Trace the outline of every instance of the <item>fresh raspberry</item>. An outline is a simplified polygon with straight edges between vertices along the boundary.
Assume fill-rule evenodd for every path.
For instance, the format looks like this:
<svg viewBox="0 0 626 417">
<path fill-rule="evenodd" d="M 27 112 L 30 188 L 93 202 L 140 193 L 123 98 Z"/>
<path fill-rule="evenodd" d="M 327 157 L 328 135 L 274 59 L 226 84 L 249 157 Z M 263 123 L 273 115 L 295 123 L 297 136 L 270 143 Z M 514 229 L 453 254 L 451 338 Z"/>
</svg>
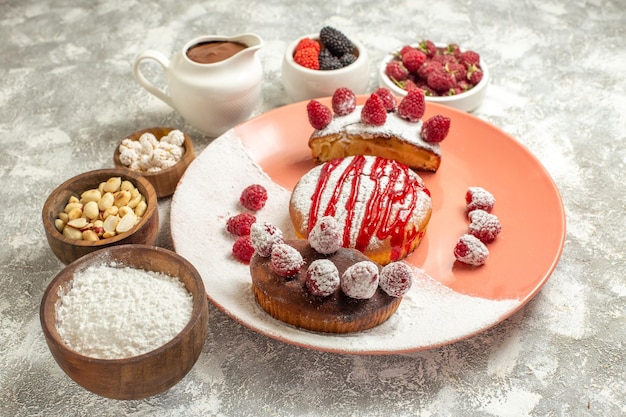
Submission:
<svg viewBox="0 0 626 417">
<path fill-rule="evenodd" d="M 354 93 L 348 88 L 343 87 L 336 89 L 332 97 L 332 106 L 334 113 L 340 116 L 343 116 L 353 112 L 356 107 L 356 98 Z"/>
<path fill-rule="evenodd" d="M 242 206 L 250 210 L 255 211 L 259 210 L 263 208 L 268 198 L 267 191 L 262 185 L 257 184 L 253 184 L 245 188 L 242 192 L 240 198 L 240 202 Z"/>
<path fill-rule="evenodd" d="M 450 63 L 457 63 L 457 61 L 455 57 L 451 55 L 440 54 L 436 54 L 431 60 L 439 62 L 444 66 Z"/>
<path fill-rule="evenodd" d="M 409 72 L 413 73 L 417 73 L 422 64 L 427 60 L 427 55 L 419 49 L 414 49 L 409 51 L 402 55 L 402 62 L 404 66 Z"/>
<path fill-rule="evenodd" d="M 420 135 L 424 141 L 433 143 L 440 142 L 445 139 L 448 134 L 451 120 L 449 118 L 442 115 L 435 115 L 424 122 Z"/>
<path fill-rule="evenodd" d="M 294 51 L 294 61 L 298 64 L 306 68 L 314 70 L 320 70 L 320 65 L 318 57 L 319 54 L 314 47 L 309 47 Z"/>
<path fill-rule="evenodd" d="M 407 95 L 403 97 L 398 107 L 397 112 L 400 117 L 411 122 L 416 122 L 420 120 L 424 113 L 425 109 L 425 100 L 423 91 L 418 88 L 407 92 Z"/>
<path fill-rule="evenodd" d="M 379 271 L 377 265 L 371 261 L 361 261 L 350 266 L 342 275 L 340 285 L 343 292 L 351 298 L 360 299 L 368 299 L 372 297 L 378 288 L 379 280 Z"/>
<path fill-rule="evenodd" d="M 476 266 L 484 265 L 489 255 L 488 249 L 484 243 L 474 236 L 470 234 L 465 234 L 458 239 L 454 249 L 454 255 L 457 260 L 466 264 Z"/>
<path fill-rule="evenodd" d="M 272 248 L 270 260 L 270 265 L 273 271 L 277 274 L 286 277 L 292 276 L 298 273 L 304 263 L 303 257 L 298 250 L 287 244 L 283 243 L 274 244 Z"/>
<path fill-rule="evenodd" d="M 402 87 L 404 90 L 408 92 L 419 88 L 421 89 L 413 80 L 409 79 L 407 79 L 407 80 L 403 82 Z"/>
<path fill-rule="evenodd" d="M 326 255 L 334 253 L 342 246 L 343 238 L 343 230 L 335 218 L 330 216 L 321 217 L 309 233 L 308 239 L 310 246 L 318 252 Z"/>
<path fill-rule="evenodd" d="M 379 87 L 374 93 L 379 96 L 382 101 L 385 108 L 387 112 L 391 112 L 395 111 L 397 103 L 396 97 L 393 94 L 389 89 L 383 87 Z"/>
<path fill-rule="evenodd" d="M 308 48 L 312 48 L 316 50 L 317 54 L 319 54 L 321 47 L 319 42 L 313 39 L 307 37 L 302 39 L 298 42 L 298 43 L 294 51 L 295 52 L 304 49 Z"/>
<path fill-rule="evenodd" d="M 305 282 L 306 287 L 312 295 L 324 297 L 331 295 L 340 287 L 340 278 L 337 268 L 333 262 L 327 259 L 318 259 L 310 263 L 307 272 Z"/>
<path fill-rule="evenodd" d="M 249 235 L 245 235 L 238 238 L 233 245 L 232 249 L 232 253 L 234 257 L 243 263 L 248 263 L 254 254 L 255 250 L 251 243 L 251 239 Z"/>
<path fill-rule="evenodd" d="M 478 209 L 483 210 L 487 212 L 491 212 L 495 203 L 495 199 L 493 195 L 488 191 L 482 187 L 474 186 L 468 188 L 465 195 L 466 207 L 468 213 L 474 210 Z"/>
<path fill-rule="evenodd" d="M 468 72 L 466 67 L 459 63 L 456 62 L 452 63 L 448 63 L 445 67 L 445 71 L 453 75 L 458 87 L 458 83 L 465 80 Z"/>
<path fill-rule="evenodd" d="M 409 74 L 408 70 L 404 66 L 400 61 L 393 60 L 388 63 L 385 68 L 385 74 L 393 81 L 402 81 L 406 80 Z"/>
<path fill-rule="evenodd" d="M 256 217 L 250 213 L 241 213 L 231 217 L 227 221 L 227 231 L 235 235 L 240 236 L 249 235 L 250 231 L 251 225 L 256 222 Z"/>
<path fill-rule="evenodd" d="M 462 52 L 458 44 L 454 43 L 450 43 L 452 44 L 448 44 L 443 50 L 442 53 L 447 55 L 451 55 L 455 57 L 458 60 L 460 57 Z"/>
<path fill-rule="evenodd" d="M 439 92 L 446 92 L 455 87 L 456 83 L 454 76 L 448 73 L 443 69 L 441 70 L 437 70 L 430 73 L 427 78 L 427 83 L 430 87 Z"/>
<path fill-rule="evenodd" d="M 410 288 L 412 284 L 413 276 L 411 269 L 408 265 L 403 262 L 392 262 L 392 263 L 385 265 L 380 273 L 379 284 L 382 290 L 389 295 L 393 297 L 399 297 L 405 294 Z"/>
<path fill-rule="evenodd" d="M 468 215 L 470 222 L 468 232 L 479 239 L 484 243 L 489 243 L 495 240 L 497 236 L 501 231 L 501 226 L 498 217 L 483 210 L 478 209 L 471 211 Z"/>
<path fill-rule="evenodd" d="M 326 106 L 322 104 L 316 100 L 311 100 L 307 105 L 307 112 L 309 121 L 312 127 L 316 129 L 322 129 L 328 125 L 332 120 L 332 111 Z"/>
<path fill-rule="evenodd" d="M 469 68 L 469 67 L 473 65 L 477 66 L 480 65 L 480 56 L 477 52 L 469 50 L 465 50 L 467 51 L 462 52 L 459 58 L 459 62 Z"/>
<path fill-rule="evenodd" d="M 436 46 L 432 41 L 428 40 L 424 40 L 419 43 L 418 48 L 420 50 L 424 52 L 428 57 L 432 58 L 437 52 L 437 48 Z"/>
<path fill-rule="evenodd" d="M 475 66 L 471 66 L 468 70 L 467 74 L 467 78 L 471 84 L 475 85 L 479 83 L 482 80 L 483 76 L 483 71 Z"/>
<path fill-rule="evenodd" d="M 282 231 L 272 224 L 265 222 L 262 223 L 256 222 L 252 224 L 250 232 L 250 239 L 253 247 L 258 254 L 263 257 L 269 257 L 272 251 L 272 247 L 276 244 L 284 243 Z"/>
<path fill-rule="evenodd" d="M 416 50 L 416 48 L 411 45 L 406 45 L 402 47 L 399 52 L 400 57 L 401 57 L 405 54 L 413 50 Z"/>
<path fill-rule="evenodd" d="M 430 60 L 426 62 L 419 68 L 418 73 L 419 76 L 424 79 L 427 79 L 429 75 L 433 72 L 440 70 L 443 70 L 444 66 L 439 62 Z"/>
<path fill-rule="evenodd" d="M 366 101 L 362 109 L 361 116 L 361 120 L 364 124 L 369 125 L 374 125 L 378 126 L 383 125 L 386 121 L 387 113 L 384 105 L 381 99 L 374 92 Z"/>
</svg>

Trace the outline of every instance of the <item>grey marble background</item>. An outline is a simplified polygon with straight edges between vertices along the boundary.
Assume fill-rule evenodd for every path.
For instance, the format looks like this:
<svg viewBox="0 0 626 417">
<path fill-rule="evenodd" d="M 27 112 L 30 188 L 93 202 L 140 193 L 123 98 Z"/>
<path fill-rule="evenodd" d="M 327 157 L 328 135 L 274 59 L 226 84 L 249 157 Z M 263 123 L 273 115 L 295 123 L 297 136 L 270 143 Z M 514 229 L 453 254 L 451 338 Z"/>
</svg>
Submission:
<svg viewBox="0 0 626 417">
<path fill-rule="evenodd" d="M 625 227 L 626 103 L 626 3 L 622 0 L 488 0 L 303 2 L 299 1 L 77 1 L 0 0 L 0 218 L 3 224 L 0 269 L 0 416 L 128 415 L 197 416 L 618 416 L 626 414 Z M 39 214 L 47 194 L 65 179 L 88 170 L 112 166 L 113 146 L 128 133 L 150 126 L 169 125 L 188 131 L 198 152 L 212 141 L 186 124 L 179 115 L 142 89 L 132 78 L 131 63 L 137 52 L 155 48 L 169 56 L 191 38 L 207 34 L 258 33 L 266 42 L 260 54 L 265 71 L 262 101 L 255 115 L 288 103 L 280 79 L 280 62 L 285 46 L 295 37 L 316 31 L 329 24 L 362 41 L 368 49 L 372 63 L 371 89 L 376 86 L 375 67 L 386 51 L 424 38 L 457 43 L 480 52 L 494 75 L 486 102 L 474 114 L 516 137 L 541 160 L 561 190 L 567 214 L 567 239 L 561 261 L 541 292 L 518 313 L 494 328 L 468 340 L 430 351 L 388 356 L 358 356 L 331 354 L 292 347 L 251 332 L 211 307 L 210 331 L 203 354 L 190 374 L 167 393 L 142 401 L 115 401 L 101 398 L 80 388 L 62 373 L 47 349 L 39 324 L 38 309 L 43 290 L 62 266 L 47 246 Z M 169 200 L 160 202 L 161 228 L 158 245 L 171 248 L 168 222 Z"/>
</svg>

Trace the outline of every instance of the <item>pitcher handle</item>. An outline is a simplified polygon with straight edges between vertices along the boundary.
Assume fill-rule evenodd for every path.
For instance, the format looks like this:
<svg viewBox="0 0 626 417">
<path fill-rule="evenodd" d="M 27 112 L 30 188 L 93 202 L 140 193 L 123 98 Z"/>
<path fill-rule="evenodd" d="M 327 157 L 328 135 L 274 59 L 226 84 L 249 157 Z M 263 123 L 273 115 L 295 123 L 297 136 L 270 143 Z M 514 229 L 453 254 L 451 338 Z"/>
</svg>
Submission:
<svg viewBox="0 0 626 417">
<path fill-rule="evenodd" d="M 149 92 L 173 108 L 175 108 L 171 97 L 153 84 L 144 76 L 140 69 L 141 62 L 145 60 L 152 60 L 159 64 L 163 68 L 164 72 L 167 72 L 170 62 L 168 58 L 160 52 L 153 50 L 147 50 L 136 56 L 133 65 L 133 75 L 137 82 L 141 85 Z"/>
</svg>

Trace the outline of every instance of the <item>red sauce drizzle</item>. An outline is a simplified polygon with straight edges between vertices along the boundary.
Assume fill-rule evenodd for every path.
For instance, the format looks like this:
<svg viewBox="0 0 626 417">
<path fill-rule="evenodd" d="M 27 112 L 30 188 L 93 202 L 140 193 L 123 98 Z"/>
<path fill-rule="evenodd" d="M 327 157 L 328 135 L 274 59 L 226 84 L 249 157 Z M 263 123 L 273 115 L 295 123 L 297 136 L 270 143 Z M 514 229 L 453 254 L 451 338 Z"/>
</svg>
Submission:
<svg viewBox="0 0 626 417">
<path fill-rule="evenodd" d="M 428 190 L 414 177 L 410 175 L 408 167 L 383 158 L 376 158 L 371 170 L 370 179 L 375 183 L 364 210 L 362 223 L 358 231 L 355 248 L 361 251 L 365 250 L 374 236 L 381 240 L 389 238 L 392 250 L 391 260 L 399 260 L 406 255 L 414 238 L 418 233 L 416 228 L 411 229 L 405 239 L 405 228 L 417 203 L 417 192 L 421 189 L 429 194 Z M 353 158 L 334 184 L 330 183 L 330 176 L 337 168 L 342 160 L 338 159 L 328 162 L 322 167 L 315 190 L 309 215 L 308 232 L 312 229 L 320 216 L 335 216 L 338 210 L 337 205 L 343 191 L 347 187 L 350 191 L 345 207 L 346 212 L 343 245 L 350 246 L 350 231 L 353 227 L 354 215 L 354 208 L 359 197 L 358 190 L 366 160 L 363 156 L 359 155 Z M 326 207 L 321 207 L 321 198 L 326 192 L 330 192 L 331 196 Z M 398 181 L 403 181 L 402 189 L 394 189 Z M 406 205 L 402 210 L 396 208 Z"/>
</svg>

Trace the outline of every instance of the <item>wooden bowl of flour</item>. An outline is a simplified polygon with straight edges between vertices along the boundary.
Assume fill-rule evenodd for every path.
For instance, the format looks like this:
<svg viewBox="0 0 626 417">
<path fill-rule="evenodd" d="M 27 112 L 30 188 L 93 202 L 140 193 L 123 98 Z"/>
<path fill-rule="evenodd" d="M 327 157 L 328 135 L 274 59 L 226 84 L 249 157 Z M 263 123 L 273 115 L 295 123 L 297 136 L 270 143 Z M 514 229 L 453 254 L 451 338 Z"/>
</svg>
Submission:
<svg viewBox="0 0 626 417">
<path fill-rule="evenodd" d="M 54 278 L 45 291 L 40 307 L 40 321 L 47 344 L 56 362 L 71 379 L 84 388 L 103 397 L 118 399 L 141 399 L 162 393 L 177 384 L 192 368 L 201 354 L 208 331 L 208 305 L 203 281 L 195 268 L 183 257 L 166 249 L 145 245 L 123 245 L 108 248 L 86 255 L 67 266 Z M 98 314 L 98 310 L 71 315 L 72 309 L 82 300 L 95 309 L 94 304 L 103 304 L 105 317 L 86 321 L 82 319 Z M 141 315 L 153 317 L 151 333 L 146 333 L 141 324 Z M 154 346 L 150 341 L 155 333 L 169 340 Z M 125 303 L 133 303 L 138 315 L 124 313 Z M 99 302 L 92 301 L 104 294 L 103 286 L 114 288 Z M 130 295 L 134 291 L 121 291 L 113 297 L 114 289 L 123 290 L 126 286 L 136 289 L 138 294 Z M 144 275 L 150 272 L 163 274 L 160 279 Z M 163 302 L 175 295 L 184 301 Z M 176 326 L 183 326 L 171 339 L 167 332 L 175 332 Z M 129 351 L 144 351 L 133 356 L 127 356 Z M 72 324 L 82 322 L 80 331 Z M 113 301 L 121 295 L 124 301 Z M 115 323 L 122 323 L 115 330 Z M 176 284 L 175 291 L 169 288 Z"/>
</svg>

